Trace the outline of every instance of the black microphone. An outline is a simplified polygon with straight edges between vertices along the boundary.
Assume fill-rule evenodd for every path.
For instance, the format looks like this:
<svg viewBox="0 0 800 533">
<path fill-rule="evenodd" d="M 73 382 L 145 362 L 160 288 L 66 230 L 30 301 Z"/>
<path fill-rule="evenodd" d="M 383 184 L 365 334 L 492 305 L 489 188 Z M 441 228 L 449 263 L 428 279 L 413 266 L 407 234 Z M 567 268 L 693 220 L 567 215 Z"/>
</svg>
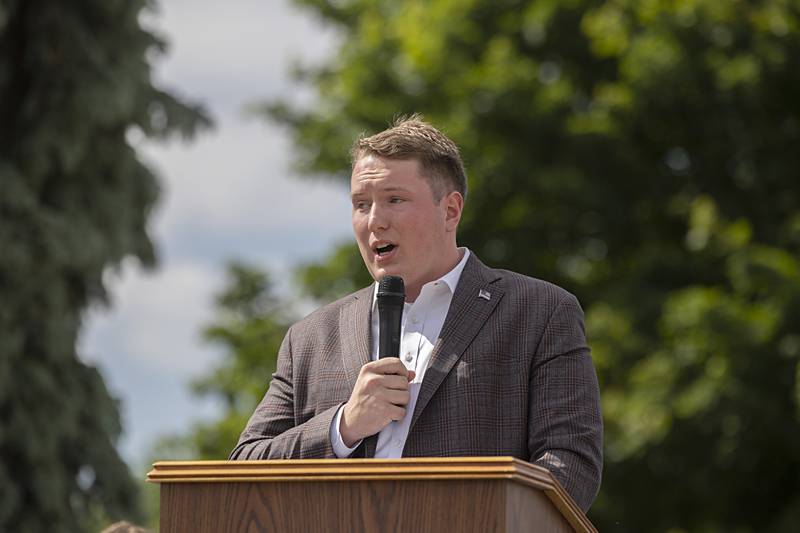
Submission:
<svg viewBox="0 0 800 533">
<path fill-rule="evenodd" d="M 404 281 L 400 276 L 385 276 L 378 284 L 377 299 L 379 315 L 379 358 L 390 357 L 399 357 L 401 324 L 405 297 Z"/>
</svg>

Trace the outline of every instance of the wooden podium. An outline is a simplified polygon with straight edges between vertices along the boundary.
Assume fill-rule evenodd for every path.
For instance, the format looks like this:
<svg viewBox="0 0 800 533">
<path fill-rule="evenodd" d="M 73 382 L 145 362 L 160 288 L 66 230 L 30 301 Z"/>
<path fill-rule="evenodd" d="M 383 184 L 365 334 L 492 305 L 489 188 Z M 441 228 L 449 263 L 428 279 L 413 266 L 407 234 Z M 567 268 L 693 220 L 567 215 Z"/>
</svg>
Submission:
<svg viewBox="0 0 800 533">
<path fill-rule="evenodd" d="M 568 532 L 595 532 L 595 528 L 547 470 L 510 457 L 470 457 L 466 458 L 413 458 L 393 460 L 367 459 L 248 461 L 157 462 L 147 480 L 161 484 L 160 533 L 314 532 Z"/>
</svg>

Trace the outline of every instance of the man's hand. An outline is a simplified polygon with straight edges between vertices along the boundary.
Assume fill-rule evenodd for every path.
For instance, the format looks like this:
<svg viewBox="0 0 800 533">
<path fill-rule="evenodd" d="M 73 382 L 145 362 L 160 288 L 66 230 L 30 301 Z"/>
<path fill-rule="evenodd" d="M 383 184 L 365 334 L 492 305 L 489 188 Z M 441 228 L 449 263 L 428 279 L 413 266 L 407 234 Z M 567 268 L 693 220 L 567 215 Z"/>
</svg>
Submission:
<svg viewBox="0 0 800 533">
<path fill-rule="evenodd" d="M 351 447 L 360 440 L 379 432 L 391 422 L 400 420 L 406 415 L 406 407 L 409 401 L 409 384 L 414 378 L 416 372 L 407 370 L 399 358 L 391 357 L 371 362 L 362 366 L 353 391 L 350 398 L 344 407 L 340 423 L 340 433 L 345 445 Z"/>
</svg>

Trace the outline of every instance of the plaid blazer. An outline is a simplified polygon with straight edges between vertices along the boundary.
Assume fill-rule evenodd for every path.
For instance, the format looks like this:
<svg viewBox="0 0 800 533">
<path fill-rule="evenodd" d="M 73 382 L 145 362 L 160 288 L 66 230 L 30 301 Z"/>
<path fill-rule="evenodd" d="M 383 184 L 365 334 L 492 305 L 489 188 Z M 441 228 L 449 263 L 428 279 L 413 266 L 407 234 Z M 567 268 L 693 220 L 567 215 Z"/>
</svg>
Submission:
<svg viewBox="0 0 800 533">
<path fill-rule="evenodd" d="M 597 379 L 585 338 L 582 310 L 574 296 L 553 284 L 507 271 L 487 268 L 472 253 L 463 271 L 422 384 L 404 450 L 404 457 L 437 456 L 514 456 L 549 469 L 583 510 L 588 510 L 599 488 L 602 466 L 602 426 Z M 372 285 L 317 310 L 290 328 L 279 351 L 277 369 L 265 396 L 250 419 L 230 457 L 234 459 L 335 458 L 328 433 L 338 407 L 348 400 L 362 366 L 370 360 Z M 364 440 L 354 456 L 373 457 L 378 435 Z"/>
</svg>

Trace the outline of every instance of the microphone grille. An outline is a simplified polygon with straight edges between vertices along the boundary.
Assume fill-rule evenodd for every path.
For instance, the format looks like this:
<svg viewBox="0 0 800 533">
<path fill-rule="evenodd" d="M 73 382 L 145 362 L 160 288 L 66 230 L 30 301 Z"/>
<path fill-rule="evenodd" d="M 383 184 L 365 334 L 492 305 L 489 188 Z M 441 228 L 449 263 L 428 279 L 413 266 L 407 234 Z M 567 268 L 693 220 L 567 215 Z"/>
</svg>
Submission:
<svg viewBox="0 0 800 533">
<path fill-rule="evenodd" d="M 377 296 L 379 298 L 383 296 L 400 296 L 405 297 L 405 293 L 404 282 L 402 278 L 398 276 L 386 275 L 379 281 Z"/>
</svg>

